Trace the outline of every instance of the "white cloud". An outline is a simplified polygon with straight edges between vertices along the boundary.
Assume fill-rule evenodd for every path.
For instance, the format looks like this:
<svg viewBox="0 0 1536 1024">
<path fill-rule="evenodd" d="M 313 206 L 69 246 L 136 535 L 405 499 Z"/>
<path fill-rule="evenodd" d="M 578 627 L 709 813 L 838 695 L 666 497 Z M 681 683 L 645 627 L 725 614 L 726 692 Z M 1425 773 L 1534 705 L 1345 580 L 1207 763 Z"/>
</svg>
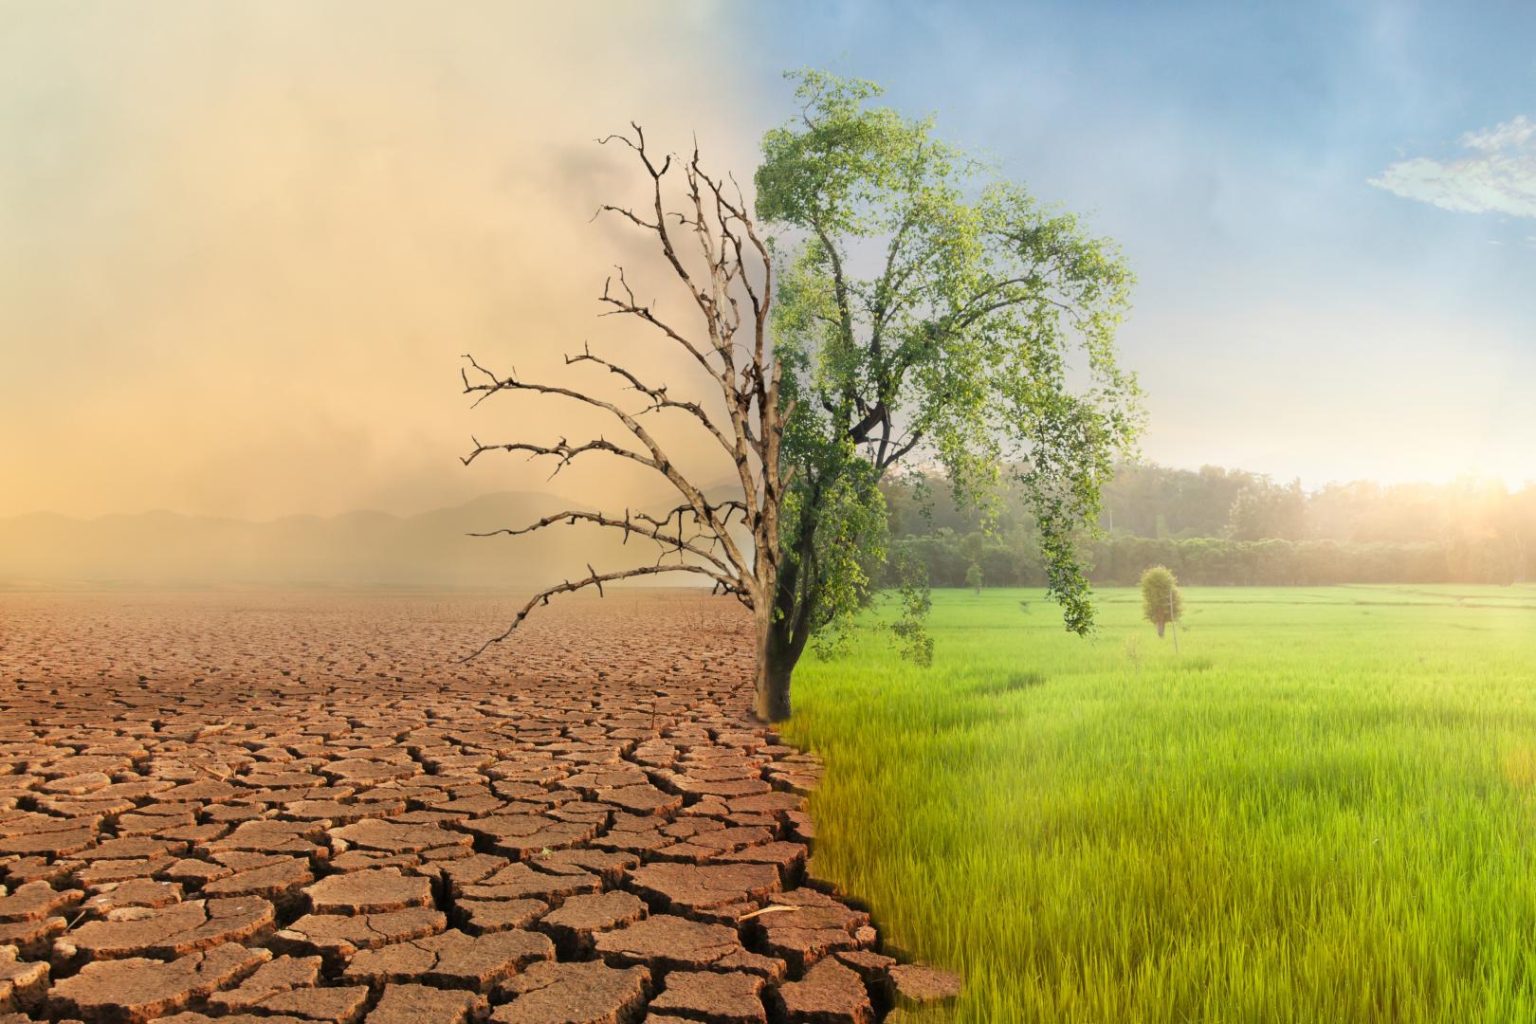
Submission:
<svg viewBox="0 0 1536 1024">
<path fill-rule="evenodd" d="M 1496 153 L 1505 149 L 1527 147 L 1536 141 L 1536 123 L 1522 115 L 1510 121 L 1482 131 L 1465 133 L 1461 141 L 1465 147 L 1482 151 Z"/>
<path fill-rule="evenodd" d="M 1536 219 L 1536 121 L 1522 115 L 1490 128 L 1466 133 L 1459 141 L 1466 154 L 1458 159 L 1441 160 L 1424 156 L 1394 162 L 1368 183 L 1400 196 L 1428 203 L 1444 209 L 1463 212 L 1490 212 Z"/>
</svg>

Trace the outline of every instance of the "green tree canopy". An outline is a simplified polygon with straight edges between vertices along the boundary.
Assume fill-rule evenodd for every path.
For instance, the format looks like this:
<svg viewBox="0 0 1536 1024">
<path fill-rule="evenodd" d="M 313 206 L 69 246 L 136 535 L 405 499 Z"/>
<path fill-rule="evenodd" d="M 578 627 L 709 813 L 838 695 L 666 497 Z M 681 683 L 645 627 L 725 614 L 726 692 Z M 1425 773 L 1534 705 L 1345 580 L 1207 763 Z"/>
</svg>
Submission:
<svg viewBox="0 0 1536 1024">
<path fill-rule="evenodd" d="M 878 86 L 809 71 L 795 74 L 800 113 L 764 137 L 762 163 L 756 175 L 758 218 L 774 229 L 778 280 L 774 310 L 774 353 L 784 371 L 786 498 L 781 524 L 782 566 L 767 659 L 779 666 L 787 696 L 788 674 L 810 637 L 834 627 L 861 602 L 886 546 L 886 505 L 877 485 L 898 464 L 918 457 L 939 463 L 960 500 L 986 507 L 998 489 L 1005 465 L 1015 465 L 1036 525 L 1050 590 L 1063 609 L 1066 628 L 1081 633 L 1091 628 L 1093 611 L 1076 540 L 1097 518 L 1101 486 L 1138 427 L 1137 383 L 1118 364 L 1113 340 L 1127 306 L 1131 276 L 1113 243 L 1089 235 L 1072 215 L 1041 206 L 1025 190 L 935 138 L 931 119 L 910 119 L 877 104 Z"/>
</svg>

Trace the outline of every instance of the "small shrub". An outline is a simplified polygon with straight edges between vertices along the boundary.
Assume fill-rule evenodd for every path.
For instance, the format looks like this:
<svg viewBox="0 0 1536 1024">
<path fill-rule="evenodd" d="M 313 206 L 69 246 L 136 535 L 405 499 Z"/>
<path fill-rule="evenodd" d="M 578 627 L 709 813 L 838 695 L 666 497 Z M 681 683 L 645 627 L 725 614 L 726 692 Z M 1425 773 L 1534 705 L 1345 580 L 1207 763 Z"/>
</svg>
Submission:
<svg viewBox="0 0 1536 1024">
<path fill-rule="evenodd" d="M 1163 637 L 1167 625 L 1180 619 L 1182 615 L 1182 597 L 1177 584 L 1177 580 L 1172 571 L 1163 566 L 1154 566 L 1143 573 L 1140 580 L 1144 618 L 1155 626 L 1159 637 Z"/>
</svg>

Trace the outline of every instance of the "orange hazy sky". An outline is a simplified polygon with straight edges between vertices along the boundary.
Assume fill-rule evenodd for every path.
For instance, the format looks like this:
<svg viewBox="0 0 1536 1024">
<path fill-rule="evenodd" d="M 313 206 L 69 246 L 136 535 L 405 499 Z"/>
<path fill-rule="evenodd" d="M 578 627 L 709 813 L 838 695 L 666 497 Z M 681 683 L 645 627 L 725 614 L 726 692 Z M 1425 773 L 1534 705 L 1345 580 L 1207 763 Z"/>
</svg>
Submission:
<svg viewBox="0 0 1536 1024">
<path fill-rule="evenodd" d="M 557 365 L 560 353 L 605 336 L 594 300 L 612 263 L 644 259 L 633 236 L 592 216 L 599 202 L 633 195 L 633 166 L 594 139 L 642 117 L 654 138 L 678 148 L 697 124 L 719 166 L 750 168 L 762 114 L 735 90 L 716 12 L 708 4 L 673 4 L 663 25 L 635 5 L 553 7 L 502 3 L 365 3 L 8 4 L 0 22 L 0 481 L 0 515 L 49 510 L 88 515 L 155 508 L 251 518 L 374 507 L 410 513 L 491 490 L 541 486 L 549 468 L 457 464 L 472 431 L 491 438 L 556 411 L 552 405 L 516 413 L 489 404 L 472 414 L 459 388 L 460 353 L 527 374 Z M 562 475 L 561 490 L 578 493 L 613 482 L 613 466 L 603 476 Z"/>
</svg>

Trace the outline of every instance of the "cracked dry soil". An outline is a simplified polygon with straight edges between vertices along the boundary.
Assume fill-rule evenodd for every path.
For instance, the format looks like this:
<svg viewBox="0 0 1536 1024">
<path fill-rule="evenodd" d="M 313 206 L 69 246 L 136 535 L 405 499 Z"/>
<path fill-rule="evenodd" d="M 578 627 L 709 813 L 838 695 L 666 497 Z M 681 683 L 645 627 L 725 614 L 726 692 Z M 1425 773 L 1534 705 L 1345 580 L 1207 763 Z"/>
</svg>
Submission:
<svg viewBox="0 0 1536 1024">
<path fill-rule="evenodd" d="M 953 998 L 959 983 L 947 974 L 885 956 L 869 916 L 806 877 L 813 827 L 801 800 L 818 779 L 818 764 L 751 720 L 747 621 L 733 602 L 685 593 L 626 593 L 550 605 L 510 642 L 467 665 L 453 659 L 504 625 L 515 601 L 481 595 L 240 591 L 207 593 L 0 593 L 0 1021 L 227 1024 L 504 1022 L 508 1024 L 802 1024 L 895 1021 L 910 1003 Z"/>
</svg>

